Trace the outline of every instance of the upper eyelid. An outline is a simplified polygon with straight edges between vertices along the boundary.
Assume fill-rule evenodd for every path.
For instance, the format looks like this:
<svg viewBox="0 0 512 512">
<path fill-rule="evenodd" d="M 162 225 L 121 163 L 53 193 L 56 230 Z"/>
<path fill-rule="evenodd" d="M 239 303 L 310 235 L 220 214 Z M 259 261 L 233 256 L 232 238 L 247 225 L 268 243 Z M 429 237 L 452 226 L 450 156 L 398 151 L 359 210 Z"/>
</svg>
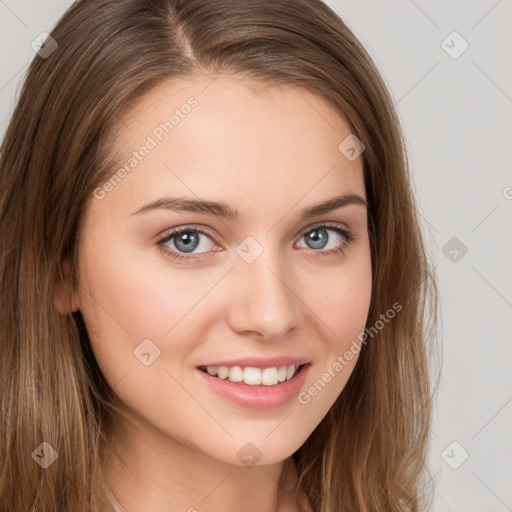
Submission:
<svg viewBox="0 0 512 512">
<path fill-rule="evenodd" d="M 193 231 L 197 231 L 210 237 L 216 242 L 216 236 L 211 229 L 201 225 L 191 224 L 170 229 L 166 234 L 159 237 L 159 243 L 174 236 L 176 236 L 183 232 Z M 295 237 L 302 236 L 306 233 L 315 229 L 318 227 L 325 227 L 329 229 L 334 229 L 336 228 L 345 230 L 352 234 L 354 233 L 351 228 L 346 224 L 341 222 L 325 221 L 318 221 L 307 226 L 298 231 Z"/>
<path fill-rule="evenodd" d="M 207 235 L 214 240 L 216 238 L 214 233 L 210 229 L 203 226 L 196 225 L 190 224 L 192 225 L 186 225 L 170 229 L 164 234 L 158 237 L 159 241 L 157 242 L 160 243 L 164 240 L 169 239 L 180 234 L 184 232 L 190 232 L 197 231 L 201 233 Z"/>
<path fill-rule="evenodd" d="M 327 221 L 318 221 L 320 222 L 313 223 L 302 229 L 298 232 L 298 235 L 306 233 L 318 227 L 337 228 L 343 229 L 350 232 L 353 230 L 346 224 L 341 222 Z"/>
</svg>

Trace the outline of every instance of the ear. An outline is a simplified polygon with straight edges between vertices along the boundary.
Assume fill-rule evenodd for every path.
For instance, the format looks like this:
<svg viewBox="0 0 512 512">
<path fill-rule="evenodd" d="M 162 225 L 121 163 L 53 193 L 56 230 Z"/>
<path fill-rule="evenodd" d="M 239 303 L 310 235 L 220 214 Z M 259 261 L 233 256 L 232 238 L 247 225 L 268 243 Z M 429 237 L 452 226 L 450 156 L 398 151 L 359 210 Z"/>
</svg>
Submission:
<svg viewBox="0 0 512 512">
<path fill-rule="evenodd" d="M 54 304 L 58 311 L 63 315 L 68 315 L 79 310 L 79 300 L 73 288 L 71 265 L 71 256 L 66 256 L 61 264 L 59 264 L 59 275 L 56 276 L 56 284 L 54 296 Z"/>
</svg>

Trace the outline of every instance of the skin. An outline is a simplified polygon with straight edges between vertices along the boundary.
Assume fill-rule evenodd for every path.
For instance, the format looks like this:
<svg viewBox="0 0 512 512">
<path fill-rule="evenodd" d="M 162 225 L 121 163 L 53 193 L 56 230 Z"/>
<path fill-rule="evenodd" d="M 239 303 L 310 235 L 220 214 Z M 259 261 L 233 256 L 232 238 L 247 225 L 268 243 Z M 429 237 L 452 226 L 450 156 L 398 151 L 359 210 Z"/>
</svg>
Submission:
<svg viewBox="0 0 512 512">
<path fill-rule="evenodd" d="M 162 121 L 194 95 L 199 104 L 103 199 L 91 198 L 83 220 L 79 251 L 79 285 L 71 305 L 82 313 L 99 366 L 133 422 L 133 427 L 117 420 L 116 456 L 109 457 L 106 472 L 111 489 L 127 512 L 212 511 L 303 511 L 291 490 L 298 477 L 292 456 L 324 417 L 342 391 L 356 363 L 357 355 L 306 405 L 294 399 L 279 408 L 255 409 L 239 406 L 212 392 L 195 373 L 196 366 L 218 359 L 252 356 L 301 355 L 313 362 L 303 390 L 310 388 L 364 330 L 371 297 L 371 264 L 365 205 L 351 205 L 302 221 L 298 218 L 300 210 L 347 192 L 366 198 L 361 158 L 349 162 L 337 147 L 351 133 L 347 124 L 323 99 L 303 90 L 286 87 L 260 89 L 242 77 L 229 76 L 216 78 L 196 76 L 163 84 L 146 95 L 117 126 L 119 160 L 124 163 Z M 219 201 L 239 210 L 240 222 L 200 213 L 156 209 L 132 215 L 140 207 L 159 198 L 176 195 Z M 198 260 L 173 261 L 156 242 L 173 228 L 185 226 L 209 228 L 214 237 L 199 234 L 201 242 L 193 253 Z M 332 253 L 345 240 L 328 227 L 329 241 L 319 250 L 302 236 L 326 222 L 349 228 L 357 239 L 342 252 Z M 160 349 L 160 356 L 148 367 L 133 355 L 136 348 L 147 337 Z M 235 250 L 246 237 L 253 237 L 264 250 L 250 265 Z M 250 441 L 261 451 L 261 459 L 252 467 L 244 466 L 236 453 Z M 180 252 L 172 240 L 165 245 L 169 251 Z M 321 251 L 333 254 L 319 258 Z"/>
</svg>

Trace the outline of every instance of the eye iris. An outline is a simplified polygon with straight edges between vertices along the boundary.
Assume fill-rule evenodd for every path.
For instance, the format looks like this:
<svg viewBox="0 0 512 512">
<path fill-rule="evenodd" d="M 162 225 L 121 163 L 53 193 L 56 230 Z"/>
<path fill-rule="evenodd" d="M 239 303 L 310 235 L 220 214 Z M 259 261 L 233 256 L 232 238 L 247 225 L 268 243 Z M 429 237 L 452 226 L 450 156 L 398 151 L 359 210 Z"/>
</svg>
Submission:
<svg viewBox="0 0 512 512">
<path fill-rule="evenodd" d="M 305 237 L 307 242 L 313 242 L 313 247 L 311 248 L 319 249 L 323 248 L 328 239 L 327 230 L 322 228 L 317 228 L 308 233 Z"/>
<path fill-rule="evenodd" d="M 177 249 L 184 252 L 191 252 L 196 249 L 199 243 L 199 234 L 195 232 L 185 232 L 175 236 L 174 242 Z M 184 246 L 180 246 L 183 242 Z"/>
</svg>

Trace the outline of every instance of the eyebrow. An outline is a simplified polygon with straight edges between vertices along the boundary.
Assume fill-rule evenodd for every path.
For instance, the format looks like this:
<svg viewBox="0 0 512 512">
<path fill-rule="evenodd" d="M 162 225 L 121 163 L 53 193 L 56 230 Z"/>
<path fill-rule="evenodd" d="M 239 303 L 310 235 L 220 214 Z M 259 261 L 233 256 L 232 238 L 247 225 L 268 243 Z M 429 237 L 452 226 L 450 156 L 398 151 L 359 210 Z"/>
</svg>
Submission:
<svg viewBox="0 0 512 512">
<path fill-rule="evenodd" d="M 202 213 L 235 221 L 239 221 L 239 212 L 225 203 L 205 200 L 198 200 L 181 197 L 164 197 L 156 200 L 143 206 L 132 213 L 131 215 L 136 215 L 145 212 L 158 209 L 166 209 L 179 212 L 187 212 Z M 304 209 L 299 212 L 299 216 L 300 220 L 307 219 L 322 214 L 328 213 L 343 207 L 350 205 L 360 205 L 368 208 L 368 203 L 364 198 L 356 194 L 349 193 L 334 197 L 322 202 Z"/>
</svg>

